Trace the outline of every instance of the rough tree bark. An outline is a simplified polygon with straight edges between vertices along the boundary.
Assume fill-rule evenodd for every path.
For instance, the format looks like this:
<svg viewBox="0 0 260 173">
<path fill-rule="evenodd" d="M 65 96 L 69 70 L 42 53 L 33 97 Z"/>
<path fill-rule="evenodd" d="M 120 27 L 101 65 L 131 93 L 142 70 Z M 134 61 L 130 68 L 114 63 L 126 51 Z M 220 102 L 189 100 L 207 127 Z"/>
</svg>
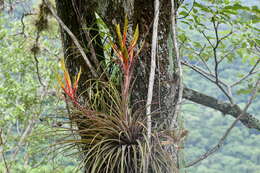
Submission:
<svg viewBox="0 0 260 173">
<path fill-rule="evenodd" d="M 146 101 L 150 64 L 150 49 L 152 37 L 151 27 L 153 22 L 153 0 L 118 1 L 106 0 L 102 1 L 94 0 L 89 1 L 81 0 L 77 1 L 73 0 L 56 0 L 56 6 L 58 14 L 64 22 L 77 37 L 81 42 L 82 45 L 88 45 L 88 41 L 82 35 L 84 26 L 83 25 L 79 18 L 85 18 L 87 27 L 98 29 L 95 20 L 95 11 L 99 14 L 105 22 L 110 28 L 112 33 L 114 29 L 113 23 L 115 22 L 122 24 L 126 13 L 129 18 L 130 32 L 137 23 L 140 29 L 140 39 L 145 41 L 144 47 L 141 52 L 134 75 L 135 81 L 132 98 L 132 102 L 140 101 Z M 156 77 L 154 93 L 154 102 L 156 103 L 153 110 L 156 110 L 160 112 L 155 118 L 157 123 L 163 126 L 161 128 L 166 129 L 171 120 L 171 115 L 168 114 L 172 108 L 172 104 L 175 98 L 170 93 L 172 93 L 174 80 L 172 76 L 173 70 L 169 68 L 169 63 L 167 47 L 167 40 L 170 29 L 170 2 L 167 0 L 163 0 L 160 7 L 161 11 L 160 15 L 159 32 L 158 62 L 157 63 L 158 68 L 156 72 Z M 79 66 L 83 66 L 83 81 L 93 78 L 84 64 L 84 62 L 75 48 L 72 41 L 66 32 L 62 31 L 62 38 L 65 57 L 67 59 L 66 63 L 71 75 L 75 75 Z M 94 38 L 93 45 L 97 54 L 101 55 L 99 60 L 103 60 L 103 50 L 99 45 L 100 42 L 99 37 L 95 37 L 99 33 L 95 32 L 90 34 L 90 38 Z M 86 53 L 91 56 L 89 52 Z M 143 102 L 143 106 L 146 104 Z"/>
<path fill-rule="evenodd" d="M 144 104 L 137 104 L 135 108 L 145 105 L 150 67 L 150 58 L 152 35 L 152 26 L 154 15 L 154 0 L 77 0 L 56 0 L 56 6 L 58 14 L 65 24 L 74 34 L 80 42 L 82 46 L 85 46 L 87 55 L 90 59 L 92 64 L 97 70 L 100 75 L 104 70 L 99 64 L 104 58 L 104 52 L 101 40 L 99 36 L 95 13 L 99 14 L 110 29 L 111 33 L 113 33 L 115 22 L 122 25 L 124 17 L 127 13 L 129 19 L 130 33 L 138 23 L 140 30 L 140 40 L 144 40 L 144 46 L 139 56 L 137 66 L 134 73 L 135 83 L 133 90 L 131 99 L 132 103 L 139 101 Z M 171 5 L 169 0 L 161 0 L 160 5 L 160 11 L 158 43 L 158 56 L 156 75 L 153 98 L 154 105 L 152 111 L 159 111 L 153 117 L 153 126 L 157 128 L 164 129 L 168 129 L 173 116 L 171 112 L 176 98 L 174 95 L 175 90 L 174 85 L 176 78 L 173 67 L 170 65 L 168 52 L 167 47 L 167 40 L 170 30 L 170 25 Z M 69 69 L 70 75 L 75 76 L 80 66 L 83 71 L 80 81 L 85 81 L 93 78 L 83 59 L 78 51 L 69 35 L 61 29 L 61 35 L 67 68 Z M 203 105 L 208 106 L 235 117 L 240 114 L 239 109 L 230 107 L 230 105 L 222 109 L 220 104 L 215 100 L 209 99 L 206 101 L 199 98 L 206 98 L 206 96 L 199 94 L 192 90 L 184 89 L 184 98 Z M 240 119 L 247 127 L 259 129 L 259 122 L 250 116 L 251 118 Z M 87 28 L 92 28 L 89 33 L 84 32 Z M 85 90 L 82 82 L 80 85 L 81 90 Z M 96 58 L 91 50 L 91 45 L 95 52 Z M 180 4 L 175 4 L 177 9 Z M 88 44 L 91 39 L 92 45 Z M 104 76 L 103 80 L 107 80 Z"/>
<path fill-rule="evenodd" d="M 98 28 L 96 24 L 95 12 L 98 13 L 108 26 L 113 34 L 114 22 L 122 24 L 125 15 L 127 15 L 129 19 L 130 32 L 134 30 L 134 28 L 138 23 L 140 30 L 140 40 L 145 41 L 144 46 L 138 58 L 137 66 L 133 75 L 135 79 L 134 87 L 132 93 L 131 102 L 134 103 L 141 100 L 143 104 L 136 104 L 135 109 L 139 109 L 142 105 L 145 109 L 145 101 L 147 98 L 148 81 L 150 68 L 152 33 L 152 26 L 154 15 L 154 4 L 153 0 L 132 0 L 126 1 L 104 0 L 56 0 L 56 6 L 58 14 L 65 24 L 76 36 L 83 46 L 90 45 L 84 34 L 84 29 L 89 28 L 95 29 L 94 31 L 90 31 L 90 39 L 97 55 L 101 55 L 95 60 L 102 61 L 104 57 L 104 53 L 102 49 L 100 39 L 97 32 Z M 167 45 L 167 39 L 169 35 L 170 27 L 171 3 L 167 0 L 162 0 L 160 3 L 160 15 L 158 31 L 158 39 L 157 70 L 155 76 L 155 81 L 153 99 L 153 106 L 152 111 L 157 111 L 158 113 L 153 115 L 153 126 L 160 129 L 165 130 L 169 128 L 173 115 L 173 103 L 176 98 L 174 95 L 175 90 L 173 74 L 174 70 L 169 64 L 169 59 Z M 83 81 L 94 78 L 89 71 L 83 60 L 68 34 L 61 29 L 61 33 L 63 45 L 67 68 L 72 76 L 76 74 L 80 66 L 84 70 L 81 79 Z M 93 59 L 90 58 L 94 67 L 100 71 L 99 75 L 103 72 L 102 67 L 98 66 Z M 91 51 L 87 51 L 86 54 L 90 57 L 92 56 Z M 82 90 L 85 88 L 81 85 Z M 78 127 L 81 129 L 85 127 Z"/>
<path fill-rule="evenodd" d="M 110 28 L 112 33 L 114 30 L 114 23 L 117 22 L 122 24 L 125 14 L 127 14 L 129 18 L 129 23 L 132 28 L 137 24 L 139 24 L 141 39 L 146 41 L 139 57 L 139 61 L 138 66 L 135 72 L 135 86 L 132 99 L 133 101 L 138 100 L 146 101 L 146 94 L 148 83 L 148 78 L 150 66 L 150 51 L 152 32 L 151 33 L 153 18 L 153 0 L 134 0 L 124 1 L 102 0 L 92 0 L 88 1 L 84 0 L 56 0 L 56 6 L 58 14 L 63 21 L 76 36 L 83 46 L 87 46 L 88 42 L 83 32 L 87 27 L 91 27 L 95 30 L 90 30 L 90 36 L 94 47 L 99 61 L 103 60 L 104 56 L 104 52 L 101 46 L 101 41 L 97 31 L 95 29 L 99 29 L 96 24 L 95 11 L 99 14 L 105 22 Z M 156 83 L 154 97 L 155 103 L 158 103 L 161 113 L 165 111 L 167 107 L 163 101 L 170 91 L 170 87 L 175 79 L 174 75 L 170 74 L 173 70 L 167 74 L 169 68 L 169 64 L 166 41 L 170 30 L 170 2 L 163 0 L 160 4 L 160 9 L 164 9 L 160 11 L 159 42 L 158 54 L 159 60 L 157 64 Z M 61 35 L 67 67 L 70 71 L 71 75 L 76 75 L 75 74 L 81 65 L 84 72 L 83 73 L 83 80 L 92 78 L 84 61 L 74 44 L 69 35 L 61 29 Z M 186 92 L 190 89 L 186 88 L 184 95 L 185 99 L 210 107 L 223 112 L 220 104 L 215 104 L 211 102 L 207 104 L 203 104 L 203 102 L 205 95 L 192 92 Z M 247 117 L 250 121 L 246 122 L 246 127 L 260 129 L 259 121 L 253 117 Z M 230 114 L 235 117 L 240 114 L 236 111 L 232 113 L 228 112 L 223 113 Z M 79 18 L 84 17 L 87 23 L 84 25 Z M 88 50 L 87 55 L 91 57 L 91 54 Z M 165 120 L 167 120 L 167 113 L 165 113 Z M 172 103 L 169 99 L 167 102 Z"/>
</svg>

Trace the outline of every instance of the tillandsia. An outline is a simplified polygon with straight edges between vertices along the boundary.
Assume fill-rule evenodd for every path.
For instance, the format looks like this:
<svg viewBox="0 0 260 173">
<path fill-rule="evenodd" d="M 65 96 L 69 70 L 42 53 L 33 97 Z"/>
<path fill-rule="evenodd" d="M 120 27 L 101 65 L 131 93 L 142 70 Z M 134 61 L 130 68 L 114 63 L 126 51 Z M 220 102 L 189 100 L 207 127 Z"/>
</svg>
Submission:
<svg viewBox="0 0 260 173">
<path fill-rule="evenodd" d="M 124 75 L 124 83 L 122 87 L 122 96 L 127 100 L 129 93 L 128 93 L 132 76 L 133 71 L 133 67 L 135 63 L 138 54 L 136 50 L 137 43 L 139 36 L 139 29 L 137 24 L 132 40 L 128 43 L 127 37 L 128 27 L 128 20 L 126 15 L 124 23 L 123 33 L 121 33 L 120 25 L 118 23 L 116 26 L 116 32 L 118 39 L 118 44 L 112 42 L 112 47 L 116 55 L 119 60 L 119 63 L 121 67 L 121 69 Z"/>
<path fill-rule="evenodd" d="M 61 75 L 60 77 L 58 74 L 58 82 L 61 87 L 63 91 L 73 103 L 74 105 L 79 106 L 80 106 L 78 102 L 78 98 L 77 94 L 78 84 L 81 74 L 81 67 L 78 73 L 75 77 L 73 81 L 74 81 L 73 84 L 68 71 L 65 65 L 65 63 L 63 59 L 62 59 L 60 63 L 64 74 L 63 79 L 64 77 L 65 85 L 62 81 Z"/>
<path fill-rule="evenodd" d="M 119 40 L 115 43 L 112 42 L 112 47 L 115 52 L 117 61 L 120 66 L 123 76 L 122 90 L 120 91 L 113 81 L 104 81 L 96 78 L 83 81 L 85 89 L 80 96 L 77 90 L 80 78 L 81 74 L 81 69 L 73 79 L 70 77 L 64 61 L 61 61 L 61 67 L 65 76 L 58 78 L 59 83 L 68 101 L 72 103 L 75 109 L 71 109 L 70 123 L 76 127 L 72 134 L 74 138 L 63 142 L 64 144 L 71 143 L 80 149 L 79 154 L 82 154 L 82 165 L 79 167 L 84 167 L 85 172 L 114 173 L 130 173 L 147 172 L 148 168 L 156 173 L 165 172 L 171 172 L 172 161 L 162 147 L 157 135 L 153 135 L 152 144 L 148 141 L 144 108 L 133 110 L 129 101 L 131 80 L 133 76 L 133 71 L 137 58 L 138 52 L 142 49 L 137 49 L 137 43 L 139 36 L 138 24 L 131 39 L 127 34 L 128 30 L 128 21 L 126 16 L 123 31 L 121 34 L 120 24 L 116 25 L 116 33 Z M 148 154 L 151 159 L 149 165 L 146 161 Z M 76 132 L 80 136 L 76 138 L 74 136 Z M 82 101 L 79 104 L 79 96 Z M 148 152 L 151 150 L 151 154 Z"/>
</svg>

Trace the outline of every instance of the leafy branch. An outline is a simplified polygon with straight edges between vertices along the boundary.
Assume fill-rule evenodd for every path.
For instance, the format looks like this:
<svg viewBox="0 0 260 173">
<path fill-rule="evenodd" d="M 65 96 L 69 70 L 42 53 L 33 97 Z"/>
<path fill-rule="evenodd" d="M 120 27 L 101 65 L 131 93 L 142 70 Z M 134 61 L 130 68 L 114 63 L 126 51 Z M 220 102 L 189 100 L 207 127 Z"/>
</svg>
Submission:
<svg viewBox="0 0 260 173">
<path fill-rule="evenodd" d="M 195 2 L 195 0 L 193 0 L 192 6 L 191 7 L 186 15 L 178 18 L 176 19 L 180 20 L 178 19 L 183 19 L 189 16 L 191 12 L 193 9 Z"/>
</svg>

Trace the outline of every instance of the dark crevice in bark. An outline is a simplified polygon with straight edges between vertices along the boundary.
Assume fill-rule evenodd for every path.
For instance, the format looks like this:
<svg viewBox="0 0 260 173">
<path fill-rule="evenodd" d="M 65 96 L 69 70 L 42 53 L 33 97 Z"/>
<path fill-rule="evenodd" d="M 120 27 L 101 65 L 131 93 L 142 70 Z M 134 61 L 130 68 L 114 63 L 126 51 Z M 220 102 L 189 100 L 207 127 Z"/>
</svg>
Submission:
<svg viewBox="0 0 260 173">
<path fill-rule="evenodd" d="M 91 54 L 87 47 L 88 43 L 85 36 L 83 32 L 89 29 L 91 30 L 89 32 L 95 52 L 100 63 L 104 58 L 104 51 L 103 51 L 101 38 L 99 35 L 98 28 L 94 11 L 96 4 L 90 3 L 86 3 L 85 0 L 74 1 L 70 0 L 56 0 L 56 7 L 58 15 L 65 24 L 74 34 L 80 42 L 82 47 L 86 49 L 86 55 L 90 58 Z M 61 35 L 63 46 L 64 52 L 64 56 L 66 60 L 66 65 L 69 70 L 70 76 L 75 76 L 78 71 L 81 66 L 83 71 L 81 77 L 81 81 L 85 81 L 92 78 L 92 76 L 89 70 L 75 45 L 70 37 L 66 32 L 61 29 Z M 79 19 L 80 17 L 84 17 L 86 22 L 87 26 L 83 26 Z M 78 10 L 78 14 L 83 15 L 78 17 L 73 6 L 73 2 Z M 102 69 L 100 68 L 101 72 L 102 74 Z M 95 64 L 92 62 L 93 66 Z M 89 10 L 92 9 L 92 11 Z"/>
<path fill-rule="evenodd" d="M 229 103 L 219 101 L 219 100 L 215 98 L 196 91 L 188 88 L 184 88 L 183 97 L 186 99 L 191 101 L 202 105 L 207 107 L 212 108 L 221 112 L 224 114 L 228 114 L 236 118 L 242 113 L 242 111 L 238 105 L 233 105 Z M 260 130 L 260 121 L 247 112 L 240 120 L 243 125 L 249 128 L 254 128 L 252 129 Z"/>
</svg>

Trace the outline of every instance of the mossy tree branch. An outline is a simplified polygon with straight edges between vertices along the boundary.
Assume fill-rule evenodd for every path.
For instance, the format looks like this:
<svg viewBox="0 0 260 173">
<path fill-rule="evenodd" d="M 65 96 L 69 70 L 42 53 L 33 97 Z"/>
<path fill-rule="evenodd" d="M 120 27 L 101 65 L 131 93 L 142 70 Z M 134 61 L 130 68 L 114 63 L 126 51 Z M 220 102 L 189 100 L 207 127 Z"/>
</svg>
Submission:
<svg viewBox="0 0 260 173">
<path fill-rule="evenodd" d="M 202 105 L 219 111 L 224 114 L 228 114 L 234 117 L 235 118 L 237 118 L 242 112 L 241 108 L 238 105 L 229 103 L 223 102 L 215 98 L 202 93 L 201 93 L 189 88 L 184 88 L 183 95 L 184 98 L 191 101 Z M 260 131 L 260 121 L 252 115 L 246 112 L 244 116 L 240 118 L 240 122 L 245 126 L 248 128 L 252 128 L 257 130 Z"/>
</svg>

